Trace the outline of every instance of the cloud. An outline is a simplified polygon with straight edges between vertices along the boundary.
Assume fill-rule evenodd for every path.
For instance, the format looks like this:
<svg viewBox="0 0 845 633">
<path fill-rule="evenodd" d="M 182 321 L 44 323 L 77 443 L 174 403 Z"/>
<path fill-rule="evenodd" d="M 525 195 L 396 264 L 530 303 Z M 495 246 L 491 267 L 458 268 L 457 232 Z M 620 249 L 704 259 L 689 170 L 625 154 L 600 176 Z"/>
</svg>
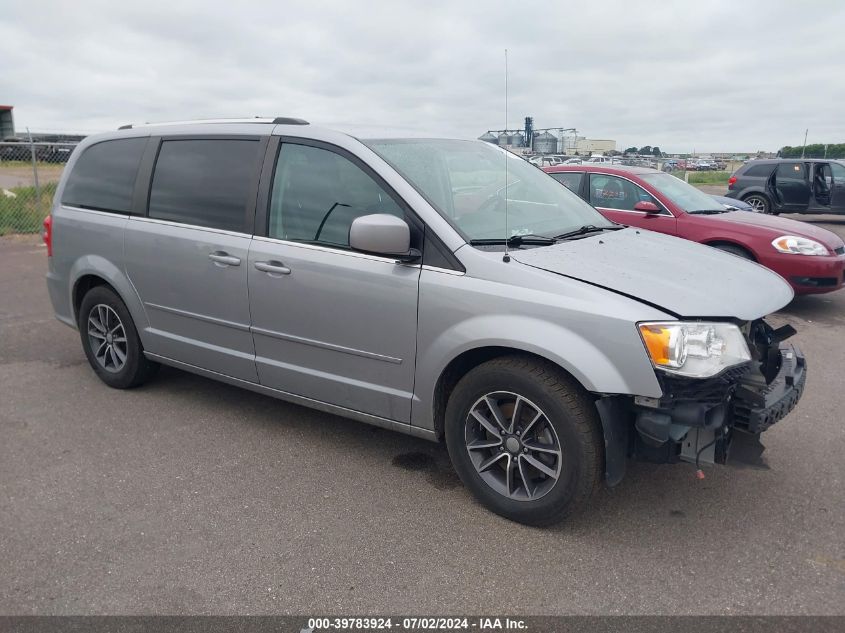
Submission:
<svg viewBox="0 0 845 633">
<path fill-rule="evenodd" d="M 520 127 L 524 116 L 533 115 L 537 127 L 574 127 L 590 138 L 615 138 L 620 146 L 652 144 L 671 151 L 751 151 L 801 143 L 805 127 L 810 129 L 810 142 L 844 141 L 845 59 L 840 42 L 845 20 L 845 6 L 836 2 L 811 4 L 768 2 L 582 2 L 331 2 L 242 4 L 149 2 L 6 2 L 0 24 L 0 102 L 13 104 L 19 129 L 94 132 L 132 122 L 228 116 L 277 115 L 298 116 L 360 134 L 398 134 L 473 137 L 504 126 L 503 49 L 509 49 L 509 127 Z"/>
</svg>

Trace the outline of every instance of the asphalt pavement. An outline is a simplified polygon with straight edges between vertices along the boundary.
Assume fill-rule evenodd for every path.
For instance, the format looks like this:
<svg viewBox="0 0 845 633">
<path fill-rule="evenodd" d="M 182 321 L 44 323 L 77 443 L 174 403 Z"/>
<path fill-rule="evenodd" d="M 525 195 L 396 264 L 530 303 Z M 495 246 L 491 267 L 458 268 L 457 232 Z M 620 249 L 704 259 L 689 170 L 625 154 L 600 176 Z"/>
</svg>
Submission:
<svg viewBox="0 0 845 633">
<path fill-rule="evenodd" d="M 809 366 L 808 389 L 795 411 L 763 436 L 769 469 L 706 468 L 706 480 L 696 480 L 693 466 L 633 464 L 619 487 L 602 491 L 584 514 L 552 529 L 534 529 L 502 520 L 476 504 L 454 475 L 443 446 L 302 408 L 165 367 L 154 382 L 133 391 L 115 391 L 100 383 L 87 364 L 76 332 L 54 320 L 45 287 L 46 252 L 34 239 L 4 239 L 0 239 L 0 613 L 5 614 L 478 614 L 845 614 L 845 292 L 797 299 L 773 320 L 794 325 Z M 845 219 L 805 218 L 845 236 Z"/>
</svg>

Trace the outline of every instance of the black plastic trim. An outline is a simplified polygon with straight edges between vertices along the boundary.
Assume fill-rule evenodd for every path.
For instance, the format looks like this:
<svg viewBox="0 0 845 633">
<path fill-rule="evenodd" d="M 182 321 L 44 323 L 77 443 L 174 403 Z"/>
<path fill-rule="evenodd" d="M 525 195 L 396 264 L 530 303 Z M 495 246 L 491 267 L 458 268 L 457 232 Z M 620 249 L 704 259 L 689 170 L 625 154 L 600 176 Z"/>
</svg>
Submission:
<svg viewBox="0 0 845 633">
<path fill-rule="evenodd" d="M 309 125 L 309 122 L 303 119 L 298 118 L 286 117 L 276 117 L 272 122 L 273 124 L 284 125 Z"/>
</svg>

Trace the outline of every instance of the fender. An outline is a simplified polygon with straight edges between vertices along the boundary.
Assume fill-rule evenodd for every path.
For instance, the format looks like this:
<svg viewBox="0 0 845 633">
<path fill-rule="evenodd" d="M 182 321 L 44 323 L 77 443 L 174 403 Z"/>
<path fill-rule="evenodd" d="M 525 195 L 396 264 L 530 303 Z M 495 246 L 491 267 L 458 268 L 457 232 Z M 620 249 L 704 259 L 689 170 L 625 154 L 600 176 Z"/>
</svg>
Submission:
<svg viewBox="0 0 845 633">
<path fill-rule="evenodd" d="M 143 344 L 146 344 L 145 333 L 149 328 L 149 321 L 145 310 L 133 285 L 123 270 L 119 269 L 113 262 L 99 255 L 85 255 L 78 258 L 72 266 L 68 277 L 70 281 L 68 291 L 69 304 L 73 306 L 73 295 L 79 280 L 86 275 L 92 275 L 102 278 L 112 286 L 126 306 L 132 318 Z"/>
<path fill-rule="evenodd" d="M 587 391 L 605 394 L 631 394 L 659 397 L 662 393 L 652 368 L 632 327 L 630 331 L 631 350 L 627 355 L 623 349 L 616 348 L 615 361 L 583 336 L 558 324 L 524 315 L 489 314 L 470 317 L 442 332 L 427 345 L 418 348 L 415 395 L 412 411 L 412 425 L 428 429 L 434 429 L 434 399 L 438 380 L 450 362 L 465 352 L 486 347 L 503 347 L 535 354 L 559 366 L 573 376 Z M 620 366 L 625 366 L 625 372 L 620 371 Z"/>
</svg>

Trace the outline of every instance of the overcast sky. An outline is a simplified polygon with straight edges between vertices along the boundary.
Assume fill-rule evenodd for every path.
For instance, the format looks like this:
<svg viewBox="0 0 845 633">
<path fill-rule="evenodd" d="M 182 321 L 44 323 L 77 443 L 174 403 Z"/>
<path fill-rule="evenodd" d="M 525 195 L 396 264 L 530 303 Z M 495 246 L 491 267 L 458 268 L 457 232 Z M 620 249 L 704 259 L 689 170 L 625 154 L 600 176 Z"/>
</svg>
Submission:
<svg viewBox="0 0 845 633">
<path fill-rule="evenodd" d="M 0 103 L 14 105 L 17 130 L 95 132 L 131 122 L 234 116 L 296 116 L 363 136 L 375 134 L 476 137 L 487 130 L 504 128 L 504 48 L 509 49 L 509 127 L 522 127 L 525 115 L 533 115 L 536 127 L 573 127 L 589 138 L 616 139 L 618 149 L 649 144 L 674 152 L 775 150 L 784 144 L 801 145 L 805 128 L 810 128 L 809 142 L 845 142 L 845 3 L 838 1 L 621 1 L 493 2 L 309 1 L 256 4 L 169 1 L 61 2 L 4 0 L 0 12 Z"/>
</svg>

